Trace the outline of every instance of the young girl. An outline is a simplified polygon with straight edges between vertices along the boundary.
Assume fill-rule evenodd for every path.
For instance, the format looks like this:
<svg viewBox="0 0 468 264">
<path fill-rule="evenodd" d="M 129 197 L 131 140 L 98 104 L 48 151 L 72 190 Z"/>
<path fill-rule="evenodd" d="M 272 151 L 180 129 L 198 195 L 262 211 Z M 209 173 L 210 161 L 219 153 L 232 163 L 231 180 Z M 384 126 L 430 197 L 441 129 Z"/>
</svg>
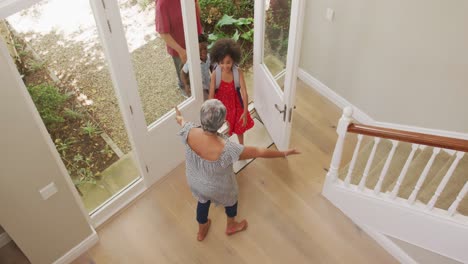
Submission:
<svg viewBox="0 0 468 264">
<path fill-rule="evenodd" d="M 241 52 L 240 48 L 234 40 L 230 39 L 220 39 L 212 46 L 210 53 L 211 60 L 216 63 L 221 70 L 221 81 L 218 88 L 216 85 L 216 70 L 212 71 L 211 78 L 209 95 L 209 99 L 215 98 L 221 101 L 225 106 L 227 110 L 226 120 L 229 125 L 229 135 L 237 134 L 238 138 L 240 144 L 244 145 L 244 132 L 253 127 L 254 123 L 248 111 L 248 97 L 244 77 L 242 71 L 238 68 L 240 87 L 240 93 L 236 89 L 234 79 L 233 68 L 240 62 L 241 56 Z"/>
</svg>

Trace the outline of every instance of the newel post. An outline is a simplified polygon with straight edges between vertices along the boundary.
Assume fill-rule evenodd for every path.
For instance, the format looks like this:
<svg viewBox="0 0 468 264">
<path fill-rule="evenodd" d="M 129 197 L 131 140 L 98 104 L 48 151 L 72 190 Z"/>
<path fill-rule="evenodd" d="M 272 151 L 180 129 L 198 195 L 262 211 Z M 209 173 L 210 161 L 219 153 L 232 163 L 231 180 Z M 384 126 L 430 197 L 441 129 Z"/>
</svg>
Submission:
<svg viewBox="0 0 468 264">
<path fill-rule="evenodd" d="M 338 137 L 333 154 L 329 170 L 327 174 L 327 179 L 333 182 L 338 178 L 338 172 L 340 165 L 343 149 L 345 139 L 347 132 L 348 125 L 351 123 L 352 119 L 351 119 L 353 111 L 352 107 L 346 107 L 343 109 L 343 113 L 340 119 L 336 130 L 338 135 Z"/>
</svg>

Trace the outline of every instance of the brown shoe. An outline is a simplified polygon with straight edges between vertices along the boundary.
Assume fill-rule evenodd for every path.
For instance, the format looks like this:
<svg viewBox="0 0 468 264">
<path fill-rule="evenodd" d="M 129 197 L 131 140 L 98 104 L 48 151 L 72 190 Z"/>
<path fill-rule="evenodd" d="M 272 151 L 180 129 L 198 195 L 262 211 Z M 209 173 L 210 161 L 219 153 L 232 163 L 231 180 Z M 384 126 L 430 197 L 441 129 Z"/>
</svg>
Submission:
<svg viewBox="0 0 468 264">
<path fill-rule="evenodd" d="M 230 236 L 231 235 L 236 234 L 234 233 L 240 232 L 246 230 L 248 226 L 248 222 L 245 220 L 240 221 L 242 222 L 237 222 L 231 226 L 227 227 L 226 232 L 226 234 Z"/>
</svg>

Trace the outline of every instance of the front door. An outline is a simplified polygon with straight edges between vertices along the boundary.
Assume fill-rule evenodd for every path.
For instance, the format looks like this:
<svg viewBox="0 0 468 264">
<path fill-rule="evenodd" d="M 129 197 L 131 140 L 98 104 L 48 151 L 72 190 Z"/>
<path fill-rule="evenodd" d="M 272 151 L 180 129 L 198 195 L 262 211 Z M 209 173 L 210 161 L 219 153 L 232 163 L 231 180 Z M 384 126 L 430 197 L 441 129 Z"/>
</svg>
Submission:
<svg viewBox="0 0 468 264">
<path fill-rule="evenodd" d="M 136 6 L 130 9 L 125 6 L 132 1 L 90 0 L 111 72 L 112 79 L 119 96 L 119 103 L 133 147 L 145 184 L 149 186 L 172 170 L 184 160 L 183 146 L 176 135 L 179 128 L 175 120 L 174 106 L 178 105 L 187 120 L 199 120 L 199 110 L 203 100 L 201 81 L 201 72 L 197 70 L 190 71 L 192 87 L 192 96 L 187 99 L 185 93 L 179 88 L 172 59 L 167 53 L 163 40 L 157 36 L 154 23 L 154 8 L 151 13 L 135 11 L 152 7 Z M 188 60 L 192 62 L 190 69 L 199 69 L 196 65 L 198 61 L 199 55 L 194 0 L 173 0 L 181 1 Z"/>
<path fill-rule="evenodd" d="M 255 107 L 269 133 L 278 149 L 285 149 L 289 147 L 292 116 L 294 107 L 297 75 L 301 42 L 302 25 L 306 0 L 255 0 L 255 12 L 254 61 L 254 97 Z"/>
</svg>

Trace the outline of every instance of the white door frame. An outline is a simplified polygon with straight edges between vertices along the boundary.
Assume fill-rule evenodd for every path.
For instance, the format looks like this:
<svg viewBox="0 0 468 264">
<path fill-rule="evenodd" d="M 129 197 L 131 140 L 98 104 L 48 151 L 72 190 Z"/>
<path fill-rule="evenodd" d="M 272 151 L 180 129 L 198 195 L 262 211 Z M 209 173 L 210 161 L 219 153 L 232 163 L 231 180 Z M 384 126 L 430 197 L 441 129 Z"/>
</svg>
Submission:
<svg viewBox="0 0 468 264">
<path fill-rule="evenodd" d="M 301 47 L 305 4 L 305 0 L 292 0 L 289 32 L 289 36 L 284 87 L 284 93 L 281 89 L 263 61 L 264 53 L 264 41 L 265 21 L 264 17 L 265 11 L 265 0 L 255 0 L 255 13 L 254 24 L 255 28 L 254 45 L 254 100 L 256 109 L 269 133 L 278 149 L 287 149 L 289 146 L 291 130 L 291 125 L 295 99 L 297 77 L 300 51 Z"/>
</svg>

